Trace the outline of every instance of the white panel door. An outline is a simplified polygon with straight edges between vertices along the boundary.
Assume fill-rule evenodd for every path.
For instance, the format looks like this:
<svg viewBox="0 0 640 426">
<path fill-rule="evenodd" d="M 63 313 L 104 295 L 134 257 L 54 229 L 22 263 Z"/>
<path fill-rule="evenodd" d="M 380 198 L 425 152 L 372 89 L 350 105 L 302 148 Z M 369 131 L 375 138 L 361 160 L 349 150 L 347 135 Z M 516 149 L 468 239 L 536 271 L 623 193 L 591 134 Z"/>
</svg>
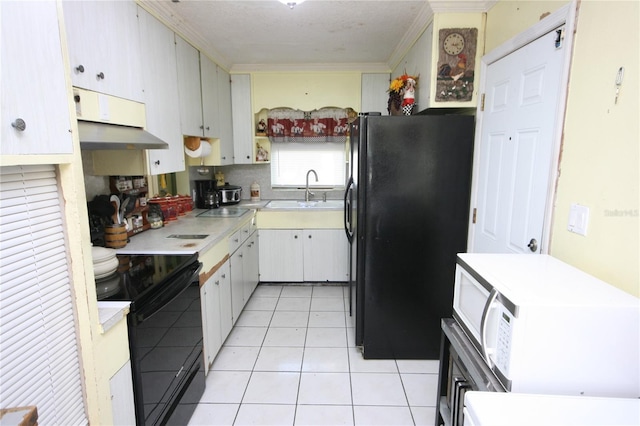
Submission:
<svg viewBox="0 0 640 426">
<path fill-rule="evenodd" d="M 563 46 L 556 47 L 557 34 L 554 30 L 488 66 L 486 72 L 486 90 L 480 140 L 477 146 L 479 150 L 479 162 L 477 180 L 476 222 L 473 226 L 473 243 L 470 252 L 489 252 L 540 253 L 542 241 L 546 205 L 549 191 L 555 132 L 558 120 L 563 120 L 558 114 L 558 104 L 561 100 L 560 91 L 565 89 L 561 85 L 564 62 Z"/>
</svg>

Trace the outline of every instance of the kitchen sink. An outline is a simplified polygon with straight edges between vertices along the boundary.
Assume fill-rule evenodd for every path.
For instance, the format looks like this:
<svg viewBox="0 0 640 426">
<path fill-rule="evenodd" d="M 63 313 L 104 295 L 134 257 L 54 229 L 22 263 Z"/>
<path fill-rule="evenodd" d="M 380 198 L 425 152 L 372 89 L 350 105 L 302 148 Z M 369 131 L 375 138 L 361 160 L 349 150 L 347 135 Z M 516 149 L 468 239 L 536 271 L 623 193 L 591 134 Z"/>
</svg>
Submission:
<svg viewBox="0 0 640 426">
<path fill-rule="evenodd" d="M 343 200 L 329 200 L 325 201 L 317 200 L 308 201 L 288 200 L 271 200 L 265 207 L 269 209 L 342 209 L 344 205 Z"/>
</svg>

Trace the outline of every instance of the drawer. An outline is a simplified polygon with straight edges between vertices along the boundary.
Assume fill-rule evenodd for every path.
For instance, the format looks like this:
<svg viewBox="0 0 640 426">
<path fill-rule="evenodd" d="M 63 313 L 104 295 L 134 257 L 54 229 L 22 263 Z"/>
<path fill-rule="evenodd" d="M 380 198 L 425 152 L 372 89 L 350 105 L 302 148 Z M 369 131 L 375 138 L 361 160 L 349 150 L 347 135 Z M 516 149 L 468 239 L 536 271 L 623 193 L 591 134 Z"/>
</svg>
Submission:
<svg viewBox="0 0 640 426">
<path fill-rule="evenodd" d="M 242 237 L 244 233 L 243 232 L 242 228 L 235 232 L 230 236 L 228 240 L 229 244 L 229 254 L 233 254 L 241 245 L 244 239 Z"/>
</svg>

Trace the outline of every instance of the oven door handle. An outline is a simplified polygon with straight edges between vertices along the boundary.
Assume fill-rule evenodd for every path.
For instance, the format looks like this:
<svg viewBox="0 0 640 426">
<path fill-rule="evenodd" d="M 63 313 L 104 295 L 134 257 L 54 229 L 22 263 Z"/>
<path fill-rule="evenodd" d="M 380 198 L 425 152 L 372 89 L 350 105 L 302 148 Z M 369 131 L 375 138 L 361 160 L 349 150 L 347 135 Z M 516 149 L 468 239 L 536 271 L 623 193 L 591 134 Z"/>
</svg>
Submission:
<svg viewBox="0 0 640 426">
<path fill-rule="evenodd" d="M 499 293 L 495 287 L 491 291 L 484 308 L 481 320 L 481 328 L 480 332 L 481 336 L 481 346 L 483 355 L 486 361 L 490 368 L 493 368 L 492 362 L 489 355 L 489 351 L 487 347 L 487 341 L 486 337 L 487 331 L 487 321 L 490 310 Z"/>
<path fill-rule="evenodd" d="M 143 305 L 145 306 L 134 313 L 135 317 L 137 323 L 141 323 L 147 320 L 169 303 L 176 298 L 196 281 L 199 273 L 203 265 L 201 262 L 197 262 L 192 266 L 187 268 L 178 276 L 173 280 L 176 281 L 175 285 L 170 285 L 163 291 Z"/>
</svg>

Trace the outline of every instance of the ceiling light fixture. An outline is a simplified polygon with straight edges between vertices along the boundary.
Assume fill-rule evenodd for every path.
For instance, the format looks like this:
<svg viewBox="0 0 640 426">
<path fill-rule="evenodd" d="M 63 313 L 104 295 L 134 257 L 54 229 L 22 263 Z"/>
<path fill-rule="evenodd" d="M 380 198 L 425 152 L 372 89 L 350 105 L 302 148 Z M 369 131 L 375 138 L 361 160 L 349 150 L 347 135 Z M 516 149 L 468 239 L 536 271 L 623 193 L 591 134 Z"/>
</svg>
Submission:
<svg viewBox="0 0 640 426">
<path fill-rule="evenodd" d="M 277 0 L 280 2 L 286 5 L 291 9 L 293 9 L 295 6 L 300 4 L 304 2 L 306 0 L 295 0 L 297 1 L 291 0 Z"/>
</svg>

